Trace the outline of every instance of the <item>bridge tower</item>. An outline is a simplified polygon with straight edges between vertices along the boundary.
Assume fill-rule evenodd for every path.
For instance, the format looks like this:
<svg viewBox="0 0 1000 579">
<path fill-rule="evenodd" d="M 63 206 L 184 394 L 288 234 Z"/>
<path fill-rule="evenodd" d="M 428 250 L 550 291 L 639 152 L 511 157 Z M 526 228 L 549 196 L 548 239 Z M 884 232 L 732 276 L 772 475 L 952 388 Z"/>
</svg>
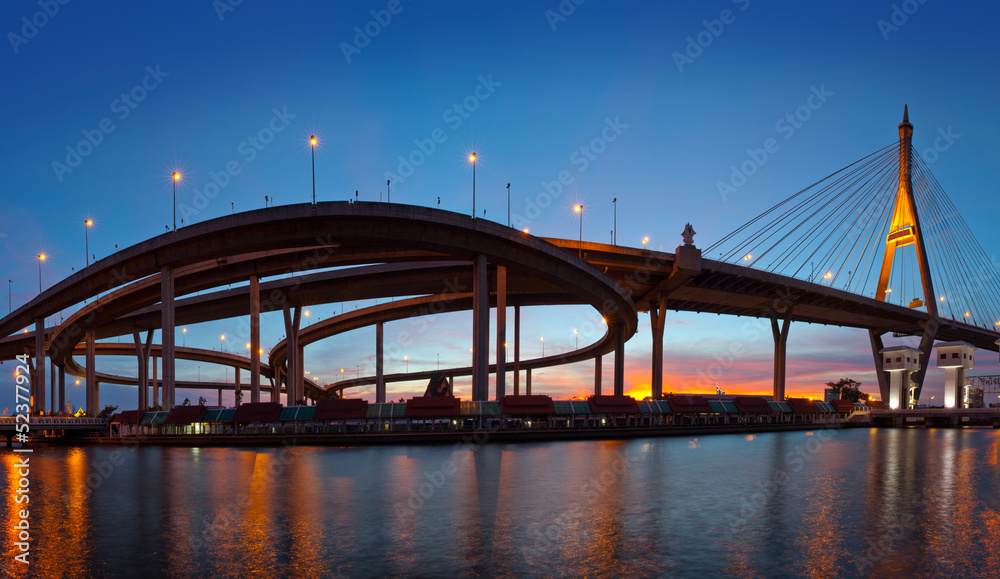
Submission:
<svg viewBox="0 0 1000 579">
<path fill-rule="evenodd" d="M 908 109 L 904 104 L 904 117 L 899 126 L 899 168 L 898 187 L 876 293 L 876 299 L 885 302 L 896 249 L 913 244 L 916 254 L 924 298 L 922 304 L 912 304 L 911 307 L 926 306 L 929 319 L 924 328 L 919 347 L 922 358 L 918 369 L 913 372 L 911 378 L 914 384 L 913 396 L 909 403 L 914 406 L 919 397 L 923 381 L 931 356 L 938 318 L 936 295 L 933 288 L 929 264 L 912 187 L 911 173 L 913 125 L 908 122 Z M 883 371 L 881 351 L 881 335 L 872 332 L 873 354 L 883 400 L 889 400 L 889 387 Z"/>
</svg>

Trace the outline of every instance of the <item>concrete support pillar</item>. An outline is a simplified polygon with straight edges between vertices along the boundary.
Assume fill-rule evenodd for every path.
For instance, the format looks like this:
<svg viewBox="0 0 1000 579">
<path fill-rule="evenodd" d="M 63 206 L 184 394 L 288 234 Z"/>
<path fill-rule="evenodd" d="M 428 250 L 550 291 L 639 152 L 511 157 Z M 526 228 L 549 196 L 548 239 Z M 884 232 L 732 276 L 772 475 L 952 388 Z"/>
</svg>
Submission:
<svg viewBox="0 0 1000 579">
<path fill-rule="evenodd" d="M 49 413 L 51 414 L 55 413 L 57 406 L 57 395 L 56 372 L 56 366 L 50 358 L 49 365 L 50 369 L 49 403 Z"/>
<path fill-rule="evenodd" d="M 520 306 L 515 304 L 514 309 L 514 391 L 514 395 L 519 395 L 520 377 Z"/>
<path fill-rule="evenodd" d="M 883 366 L 883 358 L 881 353 L 884 348 L 881 333 L 874 330 L 869 330 L 870 341 L 875 365 L 875 371 L 880 393 L 880 399 L 884 402 L 888 403 L 890 396 L 890 384 Z"/>
<path fill-rule="evenodd" d="M 525 394 L 530 396 L 532 391 L 531 386 L 531 370 L 529 367 L 525 372 Z"/>
<path fill-rule="evenodd" d="M 304 364 L 300 356 L 300 349 L 298 345 L 298 337 L 301 318 L 301 308 L 295 307 L 293 312 L 286 301 L 283 308 L 287 345 L 286 402 L 288 406 L 294 405 L 299 396 L 298 385 L 298 376 L 303 375 L 298 368 Z M 278 391 L 280 396 L 280 381 Z"/>
<path fill-rule="evenodd" d="M 963 399 L 963 390 L 964 384 L 965 368 L 961 367 L 945 367 L 944 400 L 944 408 L 964 408 Z"/>
<path fill-rule="evenodd" d="M 785 400 L 786 347 L 791 318 L 791 307 L 788 308 L 779 330 L 777 312 L 772 310 L 770 316 L 773 336 L 775 344 L 774 363 L 773 394 L 774 401 L 781 401 Z"/>
<path fill-rule="evenodd" d="M 148 396 L 148 381 L 147 377 L 149 352 L 150 352 L 152 339 L 152 331 L 147 331 L 145 345 L 138 330 L 133 330 L 134 345 L 136 350 L 137 360 L 137 409 L 144 410 L 148 407 L 147 394 Z"/>
<path fill-rule="evenodd" d="M 655 306 L 651 307 L 649 312 L 651 320 L 652 346 L 652 368 L 651 397 L 658 400 L 662 398 L 663 368 L 663 343 L 665 323 L 666 302 L 666 298 L 665 294 L 661 293 Z"/>
<path fill-rule="evenodd" d="M 260 307 L 259 278 L 256 274 L 250 277 L 249 291 L 250 295 L 250 332 L 251 356 L 250 379 L 251 402 L 255 403 L 260 402 L 260 353 L 261 349 L 260 336 Z"/>
<path fill-rule="evenodd" d="M 65 367 L 59 367 L 58 382 L 59 380 L 58 393 L 58 402 L 59 412 L 66 412 L 67 410 L 66 406 L 65 385 Z"/>
<path fill-rule="evenodd" d="M 218 390 L 218 406 L 222 406 L 222 400 L 223 388 L 220 387 Z"/>
<path fill-rule="evenodd" d="M 99 411 L 97 407 L 99 400 L 97 395 L 96 372 L 95 364 L 96 362 L 96 330 L 91 328 L 86 331 L 86 348 L 85 352 L 86 380 L 86 411 L 88 416 L 92 417 L 96 417 Z"/>
<path fill-rule="evenodd" d="M 384 323 L 380 321 L 376 323 L 376 403 L 385 403 L 386 399 L 386 387 L 384 379 L 384 360 L 383 356 L 384 330 Z"/>
<path fill-rule="evenodd" d="M 152 391 L 152 402 L 151 406 L 159 406 L 162 410 L 162 405 L 160 384 L 158 376 L 158 367 L 156 355 L 151 357 Z"/>
<path fill-rule="evenodd" d="M 594 394 L 598 396 L 602 394 L 602 366 L 603 356 L 595 356 L 595 371 Z"/>
<path fill-rule="evenodd" d="M 299 401 L 305 398 L 305 393 L 304 379 L 305 373 L 304 346 L 298 344 L 298 336 L 297 339 L 297 359 L 296 368 L 297 374 L 295 378 L 295 398 L 292 400 L 292 404 L 297 405 Z"/>
<path fill-rule="evenodd" d="M 43 317 L 36 318 L 35 327 L 35 369 L 33 394 L 35 398 L 32 410 L 36 413 L 44 413 L 46 405 L 45 403 L 46 397 L 46 368 L 45 321 Z"/>
<path fill-rule="evenodd" d="M 619 396 L 624 395 L 624 368 L 625 346 L 625 337 L 623 329 L 619 326 L 615 328 L 616 336 L 616 346 L 614 368 L 614 395 Z"/>
<path fill-rule="evenodd" d="M 496 317 L 497 328 L 496 349 L 496 401 L 502 399 L 506 394 L 506 353 L 507 349 L 506 326 L 506 312 L 507 276 L 506 267 L 496 266 L 497 278 Z"/>
<path fill-rule="evenodd" d="M 241 381 L 241 369 L 238 367 L 234 367 L 234 373 L 235 379 L 234 383 L 234 406 L 238 405 L 235 402 L 241 397 L 238 395 L 242 394 Z M 219 401 L 220 407 L 222 403 L 221 398 L 221 390 L 220 395 Z"/>
<path fill-rule="evenodd" d="M 474 261 L 473 278 L 473 354 L 472 397 L 473 401 L 484 401 L 488 399 L 488 384 L 489 308 L 487 261 L 485 255 L 477 255 Z"/>
<path fill-rule="evenodd" d="M 162 409 L 171 410 L 175 404 L 175 322 L 174 301 L 175 289 L 173 268 L 169 266 L 162 266 L 161 271 L 161 343 L 163 368 L 162 373 L 163 386 L 162 397 Z"/>
</svg>

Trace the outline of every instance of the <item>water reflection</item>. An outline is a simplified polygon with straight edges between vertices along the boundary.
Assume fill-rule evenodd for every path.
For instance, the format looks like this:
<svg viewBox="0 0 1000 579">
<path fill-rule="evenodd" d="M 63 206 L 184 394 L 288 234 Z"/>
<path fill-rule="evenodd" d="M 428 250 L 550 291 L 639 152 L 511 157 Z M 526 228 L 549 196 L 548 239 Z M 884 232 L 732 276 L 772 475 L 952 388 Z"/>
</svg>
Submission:
<svg viewBox="0 0 1000 579">
<path fill-rule="evenodd" d="M 138 449 L 41 447 L 31 456 L 33 575 L 58 577 L 119 576 L 315 577 L 338 576 L 696 576 L 724 574 L 750 576 L 899 576 L 977 575 L 1000 566 L 995 546 L 1000 540 L 1000 436 L 990 429 L 942 430 L 918 428 L 799 432 L 700 437 L 694 446 L 687 439 L 357 448 L 203 448 L 143 447 Z M 4 576 L 28 576 L 13 560 L 17 509 L 11 489 L 18 484 L 13 454 L 2 455 Z"/>
</svg>

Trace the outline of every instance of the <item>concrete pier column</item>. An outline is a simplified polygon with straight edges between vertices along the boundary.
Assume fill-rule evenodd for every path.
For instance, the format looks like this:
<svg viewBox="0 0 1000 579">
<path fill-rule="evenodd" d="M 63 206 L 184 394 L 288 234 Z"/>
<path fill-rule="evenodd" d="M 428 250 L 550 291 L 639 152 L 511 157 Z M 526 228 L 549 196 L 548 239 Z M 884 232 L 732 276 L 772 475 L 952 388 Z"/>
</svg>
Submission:
<svg viewBox="0 0 1000 579">
<path fill-rule="evenodd" d="M 384 379 L 384 353 L 383 349 L 384 337 L 384 323 L 380 321 L 376 323 L 376 403 L 385 403 L 386 399 L 386 387 Z"/>
<path fill-rule="evenodd" d="M 594 394 L 598 396 L 602 394 L 602 364 L 603 356 L 595 356 L 595 371 Z"/>
<path fill-rule="evenodd" d="M 520 306 L 515 304 L 514 309 L 514 391 L 514 395 L 519 395 L 520 377 Z"/>
<path fill-rule="evenodd" d="M 151 346 L 152 336 L 152 331 L 147 331 L 145 345 L 138 330 L 133 330 L 134 345 L 136 350 L 137 360 L 137 388 L 138 392 L 137 401 L 137 409 L 144 410 L 148 407 L 148 381 L 147 377 L 148 367 L 148 358 Z"/>
<path fill-rule="evenodd" d="M 223 388 L 220 387 L 218 390 L 218 405 L 222 407 L 222 400 Z"/>
<path fill-rule="evenodd" d="M 242 392 L 241 383 L 241 369 L 238 367 L 234 367 L 234 374 L 235 378 L 234 385 L 234 406 L 238 405 L 235 401 L 239 399 L 239 394 L 243 393 Z M 221 390 L 220 392 L 220 406 L 221 404 Z"/>
<path fill-rule="evenodd" d="M 169 266 L 162 266 L 161 271 L 161 343 L 163 368 L 162 373 L 163 386 L 162 395 L 162 410 L 171 410 L 175 404 L 175 322 L 174 299 L 175 289 L 173 268 Z"/>
<path fill-rule="evenodd" d="M 46 388 L 45 321 L 43 317 L 36 318 L 35 327 L 35 370 L 33 394 L 35 398 L 32 410 L 36 413 L 45 413 Z"/>
<path fill-rule="evenodd" d="M 255 403 L 260 402 L 260 353 L 261 349 L 260 338 L 260 306 L 259 277 L 255 275 L 250 277 L 249 293 L 250 297 L 250 332 L 251 356 L 250 379 L 251 402 Z"/>
<path fill-rule="evenodd" d="M 497 266 L 496 270 L 497 274 L 496 315 L 497 330 L 496 347 L 496 401 L 502 399 L 506 394 L 506 356 L 507 348 L 506 325 L 506 312 L 507 276 L 506 267 Z"/>
<path fill-rule="evenodd" d="M 151 373 L 152 377 L 151 381 L 152 385 L 152 402 L 151 406 L 158 406 L 162 409 L 161 393 L 160 384 L 158 376 L 158 365 L 156 356 L 151 356 Z"/>
<path fill-rule="evenodd" d="M 65 367 L 59 367 L 58 381 L 58 402 L 59 412 L 66 412 L 65 380 Z"/>
<path fill-rule="evenodd" d="M 88 416 L 92 417 L 96 417 L 99 411 L 96 407 L 98 403 L 97 395 L 96 374 L 96 370 L 95 366 L 96 360 L 95 350 L 96 346 L 96 330 L 91 328 L 86 331 L 86 348 L 85 353 L 86 379 L 86 411 Z"/>
<path fill-rule="evenodd" d="M 882 353 L 884 346 L 881 333 L 874 330 L 869 330 L 869 334 L 875 368 L 880 394 L 880 399 L 884 402 L 888 403 L 890 396 L 890 386 L 889 381 L 884 370 Z"/>
<path fill-rule="evenodd" d="M 616 336 L 616 345 L 614 367 L 614 395 L 619 396 L 624 395 L 624 368 L 625 346 L 625 336 L 622 328 L 619 326 L 615 328 Z"/>
<path fill-rule="evenodd" d="M 48 400 L 49 402 L 49 413 L 52 414 L 57 410 L 57 395 L 56 372 L 56 365 L 50 358 L 49 365 L 50 369 L 49 396 Z"/>
<path fill-rule="evenodd" d="M 786 345 L 791 319 L 791 309 L 789 306 L 779 330 L 777 312 L 773 310 L 770 313 L 773 337 L 775 342 L 774 365 L 773 390 L 773 398 L 776 402 L 785 400 Z"/>
<path fill-rule="evenodd" d="M 489 307 L 487 261 L 485 255 L 477 255 L 474 261 L 473 272 L 473 356 L 472 397 L 473 401 L 484 401 L 488 399 L 488 387 Z"/>
<path fill-rule="evenodd" d="M 525 372 L 525 395 L 530 396 L 532 391 L 531 386 L 531 370 L 529 367 Z"/>
<path fill-rule="evenodd" d="M 658 400 L 662 398 L 663 368 L 663 343 L 665 322 L 666 300 L 665 294 L 661 293 L 655 307 L 651 307 L 649 312 L 651 320 L 652 346 L 652 368 L 651 397 Z"/>
<path fill-rule="evenodd" d="M 290 406 L 294 404 L 299 395 L 297 384 L 300 373 L 299 368 L 304 363 L 300 357 L 300 349 L 298 345 L 298 337 L 301 318 L 301 308 L 295 307 L 294 312 L 286 301 L 283 308 L 287 345 L 286 399 L 286 404 Z M 280 385 L 278 391 L 280 396 Z"/>
</svg>

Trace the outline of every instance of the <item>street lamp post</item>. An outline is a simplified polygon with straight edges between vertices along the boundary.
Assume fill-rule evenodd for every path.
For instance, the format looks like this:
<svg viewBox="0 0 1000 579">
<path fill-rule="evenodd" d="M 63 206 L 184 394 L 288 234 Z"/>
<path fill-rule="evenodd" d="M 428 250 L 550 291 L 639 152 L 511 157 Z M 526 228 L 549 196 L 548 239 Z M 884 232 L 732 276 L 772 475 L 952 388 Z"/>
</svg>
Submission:
<svg viewBox="0 0 1000 579">
<path fill-rule="evenodd" d="M 390 186 L 391 180 L 387 180 L 387 203 L 391 203 L 391 195 Z"/>
<path fill-rule="evenodd" d="M 406 364 L 406 371 L 408 375 L 408 356 L 404 356 L 404 361 Z"/>
<path fill-rule="evenodd" d="M 476 157 L 476 153 L 474 152 L 470 155 L 469 159 L 473 166 L 473 199 L 472 216 L 474 220 L 476 213 L 475 210 L 475 179 Z"/>
<path fill-rule="evenodd" d="M 649 239 L 648 236 L 646 237 L 644 237 L 642 241 L 643 241 L 643 247 L 645 250 Z"/>
<path fill-rule="evenodd" d="M 579 240 L 579 257 L 583 258 L 582 257 L 582 226 L 583 208 L 582 204 L 579 204 L 575 207 L 575 211 L 580 214 Z"/>
<path fill-rule="evenodd" d="M 317 143 L 317 139 L 313 134 L 310 137 L 311 152 L 312 162 L 312 202 L 315 206 L 316 201 L 315 194 L 315 147 Z"/>
<path fill-rule="evenodd" d="M 612 230 L 613 243 L 616 247 L 616 225 L 617 217 L 616 219 L 617 211 L 617 198 L 613 198 L 613 232 Z"/>
<path fill-rule="evenodd" d="M 542 357 L 544 357 L 544 347 L 545 339 L 546 338 L 542 337 L 539 339 L 541 340 L 542 348 Z"/>
<path fill-rule="evenodd" d="M 576 342 L 576 349 L 579 349 L 579 331 L 578 329 L 574 329 L 574 331 Z"/>
<path fill-rule="evenodd" d="M 224 346 L 225 335 L 221 335 L 220 338 L 220 350 L 225 353 Z"/>
<path fill-rule="evenodd" d="M 172 176 L 173 178 L 173 230 L 176 231 L 176 184 L 181 178 L 180 173 L 175 171 Z"/>
<path fill-rule="evenodd" d="M 186 347 L 186 337 L 187 329 L 183 327 L 182 332 L 182 347 Z"/>
<path fill-rule="evenodd" d="M 508 210 L 508 227 L 512 227 L 512 223 L 510 213 L 510 183 L 507 184 Z"/>
<path fill-rule="evenodd" d="M 43 292 L 42 291 L 42 274 L 41 267 L 42 263 L 46 258 L 46 254 L 38 254 L 38 261 L 39 283 L 39 293 Z"/>
<path fill-rule="evenodd" d="M 84 223 L 85 225 L 85 250 L 86 266 L 90 267 L 89 266 L 89 261 L 90 257 L 89 250 L 89 228 L 93 225 L 93 221 L 90 219 L 86 219 Z"/>
<path fill-rule="evenodd" d="M 12 283 L 13 283 L 11 279 L 8 279 L 8 284 L 9 310 L 9 314 L 12 313 Z"/>
</svg>

